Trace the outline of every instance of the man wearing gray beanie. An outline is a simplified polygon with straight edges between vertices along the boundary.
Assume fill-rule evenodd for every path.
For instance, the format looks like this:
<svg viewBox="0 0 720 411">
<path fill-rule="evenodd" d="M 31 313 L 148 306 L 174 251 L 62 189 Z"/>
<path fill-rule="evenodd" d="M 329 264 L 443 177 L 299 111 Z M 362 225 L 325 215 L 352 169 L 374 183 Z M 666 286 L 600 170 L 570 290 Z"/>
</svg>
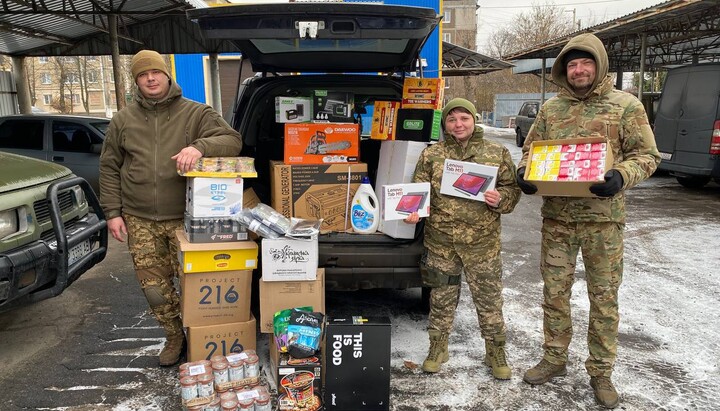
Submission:
<svg viewBox="0 0 720 411">
<path fill-rule="evenodd" d="M 132 59 L 131 70 L 136 86 L 134 101 L 118 112 L 112 119 L 106 135 L 100 159 L 100 200 L 111 235 L 120 242 L 127 240 L 137 278 L 152 312 L 165 331 L 166 343 L 159 355 L 159 365 L 170 366 L 178 362 L 186 345 L 180 315 L 179 297 L 174 287 L 174 281 L 178 274 L 176 230 L 182 228 L 185 208 L 185 177 L 179 176 L 178 171 L 189 171 L 201 156 L 237 156 L 241 148 L 240 134 L 232 129 L 213 108 L 182 97 L 182 90 L 172 79 L 164 58 L 155 51 L 141 50 Z"/>
</svg>

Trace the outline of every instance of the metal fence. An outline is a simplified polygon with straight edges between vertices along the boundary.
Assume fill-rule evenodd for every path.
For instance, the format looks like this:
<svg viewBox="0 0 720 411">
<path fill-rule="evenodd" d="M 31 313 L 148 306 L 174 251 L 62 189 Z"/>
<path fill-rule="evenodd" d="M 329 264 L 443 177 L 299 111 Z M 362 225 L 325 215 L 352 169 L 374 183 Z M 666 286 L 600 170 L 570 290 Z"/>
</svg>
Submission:
<svg viewBox="0 0 720 411">
<path fill-rule="evenodd" d="M 17 92 L 13 76 L 11 71 L 0 71 L 0 115 L 5 115 L 16 114 L 19 112 L 19 108 L 17 100 Z"/>
</svg>

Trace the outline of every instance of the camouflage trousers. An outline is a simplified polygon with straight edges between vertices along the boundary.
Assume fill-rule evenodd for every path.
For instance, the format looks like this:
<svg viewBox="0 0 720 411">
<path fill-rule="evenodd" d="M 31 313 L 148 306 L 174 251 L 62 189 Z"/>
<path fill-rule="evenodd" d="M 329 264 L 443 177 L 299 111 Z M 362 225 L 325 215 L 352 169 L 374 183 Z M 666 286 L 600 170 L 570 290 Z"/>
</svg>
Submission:
<svg viewBox="0 0 720 411">
<path fill-rule="evenodd" d="M 447 275 L 460 275 L 464 272 L 476 310 L 482 337 L 487 340 L 491 340 L 496 336 L 504 337 L 506 332 L 502 309 L 503 304 L 502 291 L 502 266 L 500 254 L 499 229 L 498 225 L 496 237 L 491 234 L 487 238 L 497 238 L 497 242 L 467 245 L 450 245 L 440 250 L 428 250 L 426 264 L 428 270 L 438 270 Z M 451 331 L 461 292 L 461 284 L 456 285 L 446 285 L 432 288 L 430 296 L 430 311 L 428 328 L 447 333 Z"/>
<path fill-rule="evenodd" d="M 168 335 L 182 333 L 182 324 L 179 320 L 180 312 L 180 300 L 174 284 L 179 272 L 179 262 L 177 257 L 178 247 L 175 231 L 182 227 L 182 220 L 177 220 L 156 221 L 123 214 L 128 232 L 128 245 L 138 280 L 154 315 L 163 327 Z"/>
<path fill-rule="evenodd" d="M 590 307 L 588 331 L 588 344 L 589 356 L 584 364 L 589 376 L 610 376 L 617 354 L 617 341 L 619 320 L 618 307 L 618 291 L 622 280 L 623 264 L 623 236 L 624 224 L 609 222 L 589 222 L 567 223 L 551 219 L 544 219 L 542 228 L 541 271 L 544 282 L 544 359 L 555 364 L 563 364 L 567 362 L 569 345 L 573 334 L 571 316 L 570 301 L 578 251 L 582 248 Z"/>
</svg>

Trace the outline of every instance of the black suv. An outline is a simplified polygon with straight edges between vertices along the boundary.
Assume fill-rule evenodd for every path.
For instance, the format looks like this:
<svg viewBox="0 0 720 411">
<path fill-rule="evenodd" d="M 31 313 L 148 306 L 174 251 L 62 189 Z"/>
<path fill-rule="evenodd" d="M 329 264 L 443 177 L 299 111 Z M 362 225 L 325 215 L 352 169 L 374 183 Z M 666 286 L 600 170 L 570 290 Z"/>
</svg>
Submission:
<svg viewBox="0 0 720 411">
<path fill-rule="evenodd" d="M 286 4 L 241 5 L 190 10 L 187 16 L 198 23 L 207 37 L 232 41 L 241 50 L 243 59 L 250 60 L 257 75 L 246 80 L 240 85 L 230 122 L 243 136 L 243 150 L 241 155 L 254 157 L 259 178 L 247 180 L 264 203 L 270 204 L 270 160 L 283 160 L 284 124 L 275 122 L 275 96 L 308 96 L 316 89 L 353 93 L 355 97 L 355 119 L 361 124 L 360 117 L 378 100 L 401 100 L 404 74 L 415 71 L 420 48 L 441 20 L 433 9 L 414 7 L 351 3 L 291 3 Z M 384 235 L 362 235 L 337 232 L 321 235 L 319 242 L 319 265 L 325 268 L 327 289 L 343 290 L 420 287 L 420 260 L 423 252 L 422 228 L 419 223 L 414 239 L 400 240 Z M 368 173 L 373 184 L 377 167 L 380 141 L 363 139 L 360 148 L 360 160 L 368 164 Z M 286 75 L 280 73 L 344 73 Z"/>
</svg>

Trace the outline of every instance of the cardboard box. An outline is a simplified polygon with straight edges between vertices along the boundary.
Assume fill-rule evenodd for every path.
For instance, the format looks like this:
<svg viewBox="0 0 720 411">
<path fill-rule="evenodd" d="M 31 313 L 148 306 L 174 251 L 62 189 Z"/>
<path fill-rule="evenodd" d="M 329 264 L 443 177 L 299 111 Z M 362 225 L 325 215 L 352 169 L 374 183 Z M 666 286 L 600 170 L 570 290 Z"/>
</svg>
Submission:
<svg viewBox="0 0 720 411">
<path fill-rule="evenodd" d="M 297 239 L 282 237 L 275 239 L 263 239 L 261 244 L 262 254 L 262 281 L 311 281 L 316 279 L 318 264 L 318 241 L 317 236 L 311 239 Z"/>
<path fill-rule="evenodd" d="M 301 124 L 286 124 L 284 137 L 284 163 L 289 164 L 323 164 L 346 163 L 357 163 L 359 156 L 359 128 L 358 124 L 314 123 L 305 123 Z"/>
<path fill-rule="evenodd" d="M 322 90 L 314 90 L 313 97 L 313 113 L 314 121 L 319 121 L 343 123 L 354 123 L 353 110 L 354 112 L 354 94 L 350 92 L 346 92 Z"/>
<path fill-rule="evenodd" d="M 221 217 L 230 216 L 237 213 L 242 209 L 243 199 L 243 178 L 223 178 L 193 177 L 187 179 L 186 210 L 192 217 Z"/>
<path fill-rule="evenodd" d="M 397 111 L 400 107 L 400 102 L 394 101 L 377 101 L 374 103 L 372 124 L 370 138 L 380 140 L 395 140 L 395 126 L 397 119 Z"/>
<path fill-rule="evenodd" d="M 275 121 L 278 123 L 299 123 L 312 121 L 313 117 L 312 108 L 312 99 L 308 97 L 291 97 L 277 96 L 275 99 Z"/>
<path fill-rule="evenodd" d="M 181 289 L 181 316 L 184 327 L 213 325 L 226 323 L 250 321 L 250 308 L 252 269 L 243 271 L 229 271 L 194 273 L 190 274 L 182 273 L 180 277 Z"/>
<path fill-rule="evenodd" d="M 228 355 L 250 349 L 256 350 L 256 320 L 251 316 L 250 320 L 245 322 L 238 322 L 215 325 L 190 327 L 187 328 L 187 359 L 189 362 L 202 360 L 208 360 L 215 355 Z"/>
<path fill-rule="evenodd" d="M 399 140 L 425 142 L 438 141 L 442 132 L 441 127 L 441 121 L 442 113 L 440 110 L 422 109 L 409 109 L 401 108 L 398 111 L 395 129 L 395 139 Z"/>
<path fill-rule="evenodd" d="M 590 197 L 596 197 L 589 190 L 591 185 L 604 181 L 604 174 L 613 167 L 614 159 L 610 145 L 604 137 L 592 137 L 588 138 L 578 138 L 558 140 L 534 141 L 531 143 L 528 162 L 526 169 L 524 178 L 537 186 L 538 190 L 536 194 L 546 196 Z M 604 144 L 605 149 L 602 167 L 598 169 L 596 181 L 541 181 L 534 179 L 535 177 L 531 175 L 531 171 L 536 166 L 533 164 L 532 153 L 536 150 L 541 149 L 550 150 L 549 147 L 554 146 L 590 145 L 590 150 L 581 150 L 580 152 L 588 153 L 588 157 L 587 161 L 591 161 L 592 145 L 600 145 Z M 558 171 L 563 158 L 561 149 L 559 149 L 558 162 Z M 577 161 L 586 161 L 583 158 Z"/>
<path fill-rule="evenodd" d="M 381 209 L 382 221 L 403 220 L 413 212 L 417 212 L 420 217 L 428 217 L 430 210 L 430 195 L 431 187 L 429 182 L 424 183 L 415 183 L 386 185 L 382 186 Z"/>
<path fill-rule="evenodd" d="M 243 241 L 248 239 L 248 230 L 232 217 L 192 217 L 187 211 L 184 216 L 184 232 L 188 241 L 192 243 L 213 243 L 222 242 Z"/>
<path fill-rule="evenodd" d="M 346 318 L 328 318 L 326 330 L 325 365 L 325 405 L 327 410 L 389 410 L 390 387 L 391 324 L 388 317 L 366 318 L 358 316 Z"/>
<path fill-rule="evenodd" d="M 299 406 L 303 406 L 309 409 L 320 409 L 314 406 L 322 404 L 322 387 L 323 373 L 322 354 L 302 359 L 296 359 L 290 356 L 286 353 L 279 353 L 270 335 L 269 351 L 271 374 L 278 391 L 278 410 L 297 410 Z M 292 400 L 294 396 L 287 391 L 294 389 L 299 389 L 304 391 L 304 398 L 306 402 L 303 404 L 298 404 Z M 297 388 L 292 387 L 290 383 L 305 378 L 305 384 Z"/>
<path fill-rule="evenodd" d="M 402 104 L 402 108 L 427 109 L 431 109 L 435 110 L 442 109 L 444 93 L 444 79 L 440 78 L 428 78 L 406 77 L 404 81 L 403 89 Z"/>
<path fill-rule="evenodd" d="M 325 313 L 325 293 L 324 272 L 324 268 L 318 268 L 315 281 L 284 281 L 274 282 L 260 281 L 259 287 L 260 299 L 260 332 L 265 333 L 273 333 L 273 317 L 276 312 L 286 309 L 305 306 L 312 306 L 314 311 Z"/>
<path fill-rule="evenodd" d="M 382 198 L 382 186 L 392 184 L 411 183 L 414 171 L 419 158 L 422 152 L 428 145 L 422 142 L 404 141 L 399 141 L 385 141 L 381 143 L 375 189 L 377 197 Z M 410 239 L 414 238 L 416 229 L 416 224 L 407 224 L 400 220 L 388 221 L 384 221 L 381 219 L 377 230 L 393 238 L 401 238 Z"/>
<path fill-rule="evenodd" d="M 484 201 L 484 193 L 488 190 L 494 189 L 497 177 L 498 167 L 446 159 L 444 163 L 443 172 L 441 182 L 440 193 L 443 194 L 478 201 Z"/>
<path fill-rule="evenodd" d="M 360 184 L 362 177 L 367 176 L 367 165 L 363 163 L 339 165 L 289 165 L 278 162 L 271 162 L 271 171 L 272 207 L 288 218 L 324 219 L 320 230 L 327 231 L 343 231 L 351 229 L 350 221 L 346 217 L 348 210 L 348 206 Z"/>
<path fill-rule="evenodd" d="M 252 188 L 249 188 L 243 191 L 243 208 L 250 209 L 261 203 L 260 199 Z"/>
<path fill-rule="evenodd" d="M 179 254 L 178 258 L 183 271 L 189 273 L 220 271 L 247 270 L 257 268 L 258 247 L 256 243 L 252 241 L 226 242 L 224 243 L 190 243 L 185 237 L 184 230 L 180 229 L 175 232 L 179 242 Z"/>
</svg>

